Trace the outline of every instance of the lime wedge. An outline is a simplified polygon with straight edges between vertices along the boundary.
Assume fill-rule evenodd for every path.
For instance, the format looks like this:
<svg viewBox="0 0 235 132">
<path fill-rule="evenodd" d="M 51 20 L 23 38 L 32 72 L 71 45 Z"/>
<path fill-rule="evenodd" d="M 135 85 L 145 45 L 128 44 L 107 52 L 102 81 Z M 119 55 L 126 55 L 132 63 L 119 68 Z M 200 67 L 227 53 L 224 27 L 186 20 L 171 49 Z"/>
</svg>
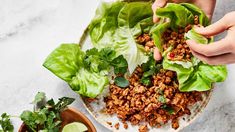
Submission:
<svg viewBox="0 0 235 132">
<path fill-rule="evenodd" d="M 74 122 L 69 124 L 68 124 L 63 128 L 62 132 L 84 132 L 88 130 L 88 128 L 82 123 L 78 122 Z"/>
</svg>

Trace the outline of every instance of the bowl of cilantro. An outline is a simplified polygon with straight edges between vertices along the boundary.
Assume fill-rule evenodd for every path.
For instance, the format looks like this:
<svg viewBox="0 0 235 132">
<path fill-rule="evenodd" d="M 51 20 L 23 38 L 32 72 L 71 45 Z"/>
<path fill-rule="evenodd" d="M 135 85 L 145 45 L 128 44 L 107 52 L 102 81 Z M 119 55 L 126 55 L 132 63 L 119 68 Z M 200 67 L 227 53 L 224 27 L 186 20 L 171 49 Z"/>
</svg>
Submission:
<svg viewBox="0 0 235 132">
<path fill-rule="evenodd" d="M 96 130 L 93 124 L 92 123 L 84 114 L 72 107 L 67 106 L 73 103 L 75 99 L 67 97 L 65 97 L 59 98 L 59 100 L 56 104 L 53 99 L 46 101 L 46 97 L 44 92 L 38 92 L 33 102 L 31 102 L 35 105 L 33 111 L 27 110 L 23 111 L 21 115 L 20 114 L 20 118 L 23 122 L 18 132 L 71 132 L 96 132 Z"/>
</svg>

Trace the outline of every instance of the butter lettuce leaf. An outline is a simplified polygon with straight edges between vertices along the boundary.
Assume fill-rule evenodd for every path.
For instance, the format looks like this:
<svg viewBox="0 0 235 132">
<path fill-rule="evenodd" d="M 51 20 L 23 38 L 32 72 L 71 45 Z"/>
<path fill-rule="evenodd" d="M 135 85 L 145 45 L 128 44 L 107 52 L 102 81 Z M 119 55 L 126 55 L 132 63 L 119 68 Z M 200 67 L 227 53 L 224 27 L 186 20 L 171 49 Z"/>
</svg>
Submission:
<svg viewBox="0 0 235 132">
<path fill-rule="evenodd" d="M 74 76 L 70 82 L 68 82 L 72 89 L 74 91 L 84 96 L 91 97 L 89 98 L 94 98 L 101 93 L 104 88 L 109 82 L 108 78 L 100 73 L 92 72 L 84 68 L 82 68 L 77 72 L 76 76 Z"/>
<path fill-rule="evenodd" d="M 163 44 L 163 40 L 162 35 L 166 30 L 166 29 L 170 27 L 170 23 L 168 22 L 164 23 L 163 23 L 156 26 L 152 28 L 150 33 L 153 38 L 154 42 L 156 46 L 160 51 L 162 54 L 163 50 L 162 46 Z"/>
<path fill-rule="evenodd" d="M 211 89 L 212 85 L 212 83 L 218 82 L 222 82 L 226 79 L 227 75 L 227 71 L 226 66 L 213 66 L 206 64 L 205 64 L 202 62 L 196 66 L 195 67 L 185 68 L 181 65 L 174 63 L 175 64 L 169 63 L 170 61 L 166 59 L 164 59 L 163 64 L 164 69 L 166 69 L 174 71 L 177 73 L 177 77 L 179 84 L 179 90 L 184 92 L 197 91 L 206 91 Z"/>
<path fill-rule="evenodd" d="M 193 40 L 197 43 L 204 44 L 208 44 L 209 42 L 208 38 L 205 37 L 200 34 L 199 34 L 193 29 L 191 29 L 191 30 L 186 33 L 185 33 L 184 37 L 185 39 L 189 39 Z"/>
<path fill-rule="evenodd" d="M 67 82 L 71 87 L 74 91 L 84 96 L 94 98 L 101 93 L 104 88 L 108 83 L 108 79 L 103 72 L 103 71 L 107 69 L 99 69 L 97 68 L 101 65 L 99 61 L 92 61 L 88 66 L 85 62 L 85 58 L 86 54 L 80 49 L 79 45 L 75 44 L 62 44 L 61 46 L 57 48 L 48 56 L 43 65 L 43 66 L 49 70 L 57 76 Z M 90 55 L 92 52 L 95 53 L 95 50 L 89 51 Z M 94 58 L 90 58 L 88 59 L 95 60 L 95 58 L 93 55 Z"/>
<path fill-rule="evenodd" d="M 96 48 L 101 49 L 105 47 L 113 47 L 117 54 L 117 56 L 122 55 L 127 60 L 129 72 L 132 73 L 137 66 L 143 63 L 147 62 L 148 58 L 142 46 L 136 43 L 136 38 L 141 34 L 150 30 L 153 25 L 152 18 L 153 12 L 152 14 L 151 3 L 147 2 L 134 2 L 130 3 L 122 2 L 115 2 L 111 3 L 102 3 L 98 9 L 96 13 L 96 17 L 94 18 L 89 26 L 89 31 L 91 39 L 93 44 Z"/>
<path fill-rule="evenodd" d="M 123 7 L 126 4 L 123 2 L 119 2 L 102 2 L 97 9 L 96 12 L 95 16 L 89 25 L 89 33 L 93 44 L 96 48 L 101 49 L 107 46 L 107 45 L 111 46 L 113 41 L 113 37 L 112 36 L 114 35 L 115 31 L 118 27 L 118 21 L 117 17 L 120 11 Z"/>
<path fill-rule="evenodd" d="M 48 56 L 43 65 L 45 67 L 52 72 L 57 76 L 63 80 L 67 82 L 71 81 L 74 76 L 76 76 L 77 71 L 82 67 L 84 66 L 83 61 L 85 54 L 80 48 L 79 45 L 75 44 L 62 44 L 61 46 L 57 48 Z"/>
<path fill-rule="evenodd" d="M 190 11 L 186 8 L 180 4 L 170 3 L 165 6 L 167 7 L 157 9 L 156 11 L 156 15 L 160 17 L 161 18 L 169 18 L 170 20 L 170 25 L 172 29 L 177 30 L 179 26 L 180 27 L 184 27 L 188 25 L 189 24 L 193 24 L 194 20 L 194 16 L 191 11 Z"/>
<path fill-rule="evenodd" d="M 198 7 L 192 4 L 188 3 L 182 3 L 180 4 L 186 8 L 191 12 L 192 12 L 193 15 L 197 15 L 199 18 L 199 24 L 204 25 L 202 26 L 206 26 L 210 24 L 210 21 L 206 15 L 203 11 L 204 10 L 202 10 Z"/>
</svg>

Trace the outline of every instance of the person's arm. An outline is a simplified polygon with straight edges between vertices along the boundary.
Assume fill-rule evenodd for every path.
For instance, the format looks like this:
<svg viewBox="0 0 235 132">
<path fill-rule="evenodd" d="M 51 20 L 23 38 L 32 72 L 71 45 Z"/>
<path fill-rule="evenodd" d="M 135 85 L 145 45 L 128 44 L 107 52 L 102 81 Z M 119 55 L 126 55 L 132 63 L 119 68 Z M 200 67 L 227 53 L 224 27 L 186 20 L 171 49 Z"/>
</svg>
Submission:
<svg viewBox="0 0 235 132">
<path fill-rule="evenodd" d="M 199 44 L 195 42 L 192 40 L 187 40 L 186 42 L 189 46 L 192 52 L 192 54 L 201 60 L 209 64 L 214 65 L 226 64 L 235 63 L 235 15 L 235 11 L 227 14 L 221 19 L 213 24 L 206 27 L 195 27 L 196 32 L 205 36 L 213 36 L 225 31 L 227 31 L 227 36 L 224 38 L 218 41 L 211 43 L 207 45 Z"/>
</svg>

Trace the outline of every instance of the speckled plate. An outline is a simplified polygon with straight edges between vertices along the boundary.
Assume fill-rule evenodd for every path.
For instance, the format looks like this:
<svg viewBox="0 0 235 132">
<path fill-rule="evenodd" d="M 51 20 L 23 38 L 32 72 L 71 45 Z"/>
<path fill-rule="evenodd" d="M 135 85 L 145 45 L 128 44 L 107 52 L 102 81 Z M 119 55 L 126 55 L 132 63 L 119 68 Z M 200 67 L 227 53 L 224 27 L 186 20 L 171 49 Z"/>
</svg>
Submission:
<svg viewBox="0 0 235 132">
<path fill-rule="evenodd" d="M 127 132 L 137 132 L 139 127 L 138 125 L 134 126 L 129 123 L 128 124 L 128 129 L 124 129 L 122 124 L 119 120 L 116 115 L 111 115 L 113 116 L 104 113 L 105 104 L 103 100 L 104 96 L 103 95 L 107 94 L 108 92 L 108 88 L 106 88 L 103 92 L 102 96 L 100 96 L 99 95 L 98 100 L 96 100 L 91 103 L 90 102 L 90 101 L 84 98 L 82 98 L 84 103 L 84 105 L 86 108 L 95 119 L 104 126 L 112 131 Z M 212 93 L 212 89 L 211 91 L 205 92 L 203 93 L 202 97 L 202 101 L 198 102 L 190 108 L 189 108 L 191 112 L 191 115 L 186 115 L 180 118 L 179 122 L 180 126 L 177 130 L 175 130 L 171 128 L 171 124 L 170 122 L 166 124 L 160 128 L 152 127 L 148 126 L 150 132 L 155 132 L 153 131 L 162 132 L 172 132 L 172 131 L 176 132 L 181 130 L 193 122 L 200 114 L 204 109 L 208 103 L 210 99 Z M 80 39 L 79 43 L 83 50 L 86 50 L 93 47 L 91 41 L 88 31 L 88 29 L 86 29 Z M 114 124 L 120 122 L 120 126 L 119 130 L 117 130 L 113 127 L 112 127 L 106 123 L 108 122 L 112 122 L 114 126 Z M 129 2 L 132 0 L 126 0 Z"/>
</svg>

